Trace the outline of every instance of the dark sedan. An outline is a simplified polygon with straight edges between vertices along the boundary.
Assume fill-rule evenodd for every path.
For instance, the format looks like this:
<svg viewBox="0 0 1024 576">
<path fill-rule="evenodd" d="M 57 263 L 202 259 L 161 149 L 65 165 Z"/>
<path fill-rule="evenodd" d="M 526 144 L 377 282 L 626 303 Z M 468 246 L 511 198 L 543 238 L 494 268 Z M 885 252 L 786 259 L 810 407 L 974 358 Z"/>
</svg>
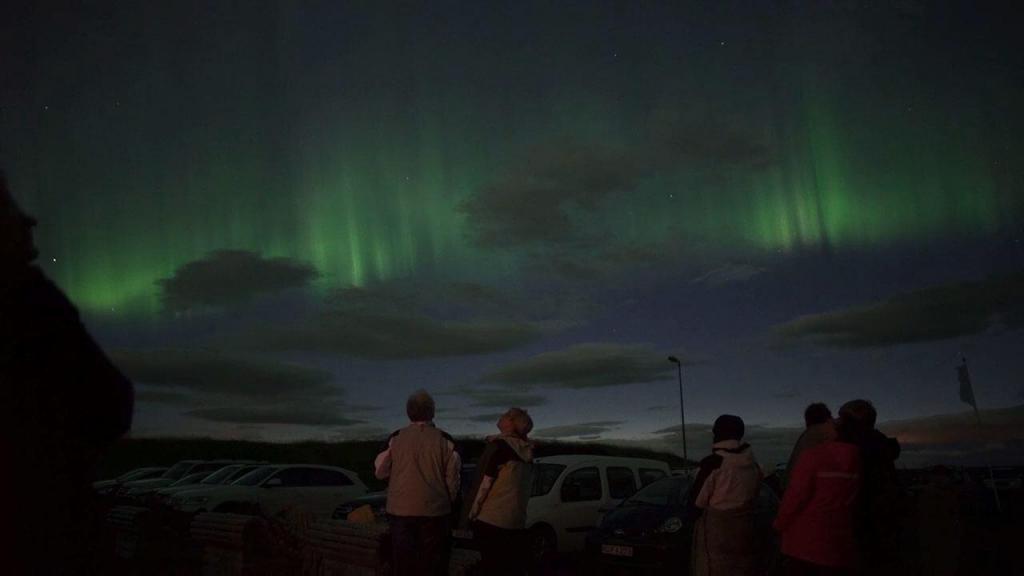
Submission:
<svg viewBox="0 0 1024 576">
<path fill-rule="evenodd" d="M 605 515 L 597 528 L 588 535 L 586 547 L 589 573 L 606 574 L 667 574 L 684 575 L 689 573 L 692 532 L 696 517 L 686 506 L 691 479 L 677 476 L 663 479 L 646 486 Z M 777 549 L 777 541 L 771 525 L 777 511 L 778 499 L 767 486 L 762 486 L 756 503 L 755 520 L 759 536 L 760 555 L 765 574 L 774 563 Z"/>
</svg>

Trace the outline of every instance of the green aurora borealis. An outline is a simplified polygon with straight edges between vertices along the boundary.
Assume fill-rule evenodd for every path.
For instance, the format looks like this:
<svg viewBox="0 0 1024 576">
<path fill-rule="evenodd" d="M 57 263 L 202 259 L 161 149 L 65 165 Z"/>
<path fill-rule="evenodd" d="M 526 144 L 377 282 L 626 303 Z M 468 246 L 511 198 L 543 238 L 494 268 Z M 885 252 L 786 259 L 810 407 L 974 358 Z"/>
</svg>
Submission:
<svg viewBox="0 0 1024 576">
<path fill-rule="evenodd" d="M 479 246 L 462 204 L 498 180 L 531 168 L 519 159 L 542 146 L 603 146 L 641 167 L 623 188 L 601 195 L 593 206 L 562 205 L 578 238 L 597 239 L 609 246 L 668 246 L 696 242 L 734 259 L 811 250 L 879 250 L 952 238 L 985 238 L 1015 223 L 1009 190 L 992 172 L 996 158 L 1012 158 L 1018 146 L 990 110 L 1003 105 L 1012 77 L 965 73 L 978 81 L 970 101 L 948 100 L 930 84 L 908 82 L 906 64 L 878 67 L 866 51 L 819 39 L 818 55 L 776 39 L 777 61 L 750 58 L 760 46 L 730 47 L 714 38 L 696 60 L 666 37 L 624 40 L 617 49 L 595 50 L 585 26 L 578 27 L 579 45 L 562 45 L 561 29 L 538 28 L 521 51 L 484 56 L 514 32 L 452 40 L 442 32 L 426 33 L 388 9 L 352 17 L 358 32 L 339 41 L 328 29 L 304 30 L 303 12 L 252 12 L 240 26 L 231 11 L 208 13 L 227 35 L 196 30 L 179 39 L 167 18 L 189 18 L 188 11 L 125 7 L 121 19 L 150 22 L 151 32 L 114 31 L 103 42 L 72 36 L 52 56 L 36 61 L 30 98 L 4 111 L 5 132 L 30 131 L 33 139 L 5 149 L 14 190 L 39 217 L 43 264 L 79 305 L 93 313 L 158 311 L 157 280 L 216 249 L 242 249 L 309 262 L 321 273 L 320 287 L 355 285 L 422 274 L 496 279 L 515 275 L 530 244 Z M 642 156 L 661 154 L 656 135 L 664 116 L 764 151 L 757 162 L 684 154 L 651 161 Z M 145 49 L 126 56 L 117 42 L 135 42 Z M 575 17 L 601 23 L 601 12 L 580 11 Z M 88 87 L 67 93 L 69 73 Z M 635 53 L 629 62 L 617 62 L 618 51 Z"/>
<path fill-rule="evenodd" d="M 139 179 L 93 185 L 113 189 L 62 191 L 58 206 L 37 208 L 44 216 L 40 237 L 45 266 L 79 305 L 94 313 L 120 309 L 156 311 L 156 280 L 170 276 L 177 267 L 219 248 L 249 249 L 271 257 L 287 256 L 312 263 L 328 285 L 357 285 L 434 270 L 457 274 L 494 258 L 514 264 L 514 249 L 488 255 L 471 243 L 459 203 L 486 183 L 495 163 L 471 150 L 447 150 L 435 130 L 396 130 L 376 146 L 362 149 L 324 140 L 322 151 L 300 151 L 294 164 L 272 175 L 245 151 L 224 155 L 193 154 L 187 172 L 160 183 Z M 767 166 L 729 166 L 720 177 L 709 181 L 683 168 L 662 170 L 633 189 L 610 197 L 592 213 L 577 214 L 591 229 L 602 227 L 621 242 L 659 244 L 678 228 L 736 254 L 811 249 L 879 248 L 896 244 L 923 244 L 951 236 L 984 237 L 1007 223 L 983 153 L 958 146 L 956 133 L 938 126 L 903 139 L 886 136 L 916 127 L 864 125 L 864 119 L 837 114 L 838 105 L 806 104 L 797 121 L 768 136 L 775 156 Z M 295 176 L 285 181 L 280 172 Z"/>
</svg>

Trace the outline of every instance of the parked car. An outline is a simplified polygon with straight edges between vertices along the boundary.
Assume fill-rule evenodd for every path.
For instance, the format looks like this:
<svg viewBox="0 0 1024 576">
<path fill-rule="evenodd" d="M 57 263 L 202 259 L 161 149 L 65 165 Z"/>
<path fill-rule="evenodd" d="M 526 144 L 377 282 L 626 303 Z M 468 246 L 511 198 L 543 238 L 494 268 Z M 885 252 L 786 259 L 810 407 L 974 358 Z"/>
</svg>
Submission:
<svg viewBox="0 0 1024 576">
<path fill-rule="evenodd" d="M 177 463 L 159 477 L 146 480 L 133 481 L 122 484 L 118 491 L 118 496 L 128 499 L 138 499 L 166 487 L 170 486 L 186 477 L 202 473 L 196 481 L 212 472 L 220 469 L 227 465 L 235 464 L 240 462 L 233 460 L 213 460 L 209 461 L 195 460 L 185 460 Z"/>
<path fill-rule="evenodd" d="M 252 471 L 266 464 L 261 462 L 260 464 L 237 464 L 226 466 L 212 473 L 198 473 L 199 478 L 193 481 L 195 475 L 191 475 L 176 482 L 170 486 L 156 491 L 154 495 L 158 502 L 167 502 L 173 495 L 199 488 L 230 484 Z"/>
<path fill-rule="evenodd" d="M 638 458 L 591 455 L 562 455 L 535 459 L 534 465 L 532 489 L 527 511 L 527 522 L 535 560 L 557 553 L 583 551 L 585 535 L 598 525 L 601 515 L 618 505 L 622 500 L 631 496 L 640 488 L 670 475 L 669 465 L 662 461 Z"/>
<path fill-rule="evenodd" d="M 93 483 L 93 487 L 96 492 L 100 494 L 109 494 L 114 492 L 122 484 L 130 481 L 150 479 L 158 477 L 165 473 L 168 469 L 167 467 L 145 467 L 132 470 L 115 478 L 98 481 Z"/>
<path fill-rule="evenodd" d="M 355 472 L 337 467 L 303 464 L 263 465 L 228 485 L 201 487 L 172 495 L 169 504 L 171 508 L 186 512 L 215 511 L 253 513 L 258 512 L 265 515 L 272 515 L 286 508 L 293 507 L 303 508 L 317 515 L 330 516 L 337 506 L 365 494 L 367 488 Z"/>
<path fill-rule="evenodd" d="M 586 551 L 587 573 L 600 574 L 629 573 L 685 575 L 689 573 L 692 534 L 697 514 L 687 506 L 692 479 L 674 476 L 655 482 L 640 490 L 604 516 L 598 528 L 586 536 Z M 777 537 L 771 526 L 778 509 L 778 499 L 768 485 L 762 485 L 755 506 L 754 515 L 758 538 L 760 564 L 758 573 L 765 574 L 775 561 L 778 547 Z"/>
</svg>

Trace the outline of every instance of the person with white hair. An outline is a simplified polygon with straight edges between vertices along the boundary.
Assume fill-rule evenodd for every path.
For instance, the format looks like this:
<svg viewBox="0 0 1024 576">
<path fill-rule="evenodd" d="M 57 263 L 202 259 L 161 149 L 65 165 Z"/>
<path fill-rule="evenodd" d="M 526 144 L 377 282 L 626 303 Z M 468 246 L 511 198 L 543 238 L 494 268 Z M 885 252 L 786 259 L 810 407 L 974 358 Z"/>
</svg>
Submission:
<svg viewBox="0 0 1024 576">
<path fill-rule="evenodd" d="M 468 517 L 481 554 L 481 572 L 490 575 L 521 575 L 525 567 L 523 566 L 527 504 L 530 497 L 533 447 L 527 436 L 533 427 L 532 418 L 524 409 L 513 407 L 504 413 L 496 423 L 501 434 L 489 438 L 478 465 L 478 476 Z"/>
<path fill-rule="evenodd" d="M 425 390 L 419 390 L 407 398 L 406 409 L 410 424 L 390 435 L 386 447 L 375 459 L 375 477 L 388 481 L 386 511 L 390 520 L 394 572 L 396 576 L 440 576 L 448 573 L 448 562 L 450 554 L 452 504 L 459 497 L 461 460 L 452 437 L 434 425 L 435 405 L 433 398 Z"/>
</svg>

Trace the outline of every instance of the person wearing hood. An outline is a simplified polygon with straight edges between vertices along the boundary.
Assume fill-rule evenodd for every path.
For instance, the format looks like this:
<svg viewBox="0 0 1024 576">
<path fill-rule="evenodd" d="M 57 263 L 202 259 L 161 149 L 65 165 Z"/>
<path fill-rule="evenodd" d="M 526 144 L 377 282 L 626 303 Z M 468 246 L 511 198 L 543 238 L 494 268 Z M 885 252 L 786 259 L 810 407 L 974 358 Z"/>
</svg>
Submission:
<svg viewBox="0 0 1024 576">
<path fill-rule="evenodd" d="M 714 423 L 712 453 L 700 462 L 698 474 L 690 490 L 690 505 L 700 511 L 693 535 L 693 569 L 691 573 L 695 576 L 743 576 L 755 573 L 757 566 L 756 540 L 754 524 L 754 502 L 759 491 L 762 473 L 749 445 L 742 442 L 745 428 L 743 420 L 737 416 L 727 414 L 718 417 Z"/>
<path fill-rule="evenodd" d="M 527 411 L 517 408 L 511 408 L 499 418 L 497 424 L 500 434 L 489 438 L 478 464 L 479 475 L 476 485 L 470 493 L 474 494 L 468 517 L 481 554 L 481 572 L 490 575 L 521 575 L 524 569 L 522 561 L 525 555 L 521 545 L 525 541 L 523 534 L 526 524 L 526 514 L 530 493 L 533 455 L 532 446 L 527 437 L 534 425 Z"/>
</svg>

